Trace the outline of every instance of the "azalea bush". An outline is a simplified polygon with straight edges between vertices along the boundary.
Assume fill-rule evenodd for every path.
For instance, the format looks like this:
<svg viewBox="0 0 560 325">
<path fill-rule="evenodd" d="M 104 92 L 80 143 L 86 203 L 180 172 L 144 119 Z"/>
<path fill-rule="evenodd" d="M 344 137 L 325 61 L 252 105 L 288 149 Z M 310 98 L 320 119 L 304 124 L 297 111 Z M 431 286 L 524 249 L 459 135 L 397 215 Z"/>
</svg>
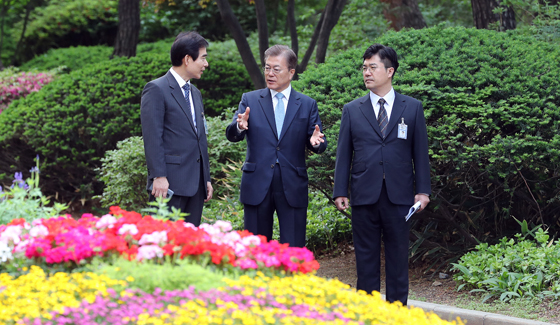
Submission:
<svg viewBox="0 0 560 325">
<path fill-rule="evenodd" d="M 56 70 L 53 70 L 49 72 L 22 72 L 18 69 L 14 67 L 10 67 L 0 72 L 0 113 L 14 100 L 20 98 L 25 97 L 31 93 L 39 91 L 43 86 L 53 81 Z"/>
</svg>

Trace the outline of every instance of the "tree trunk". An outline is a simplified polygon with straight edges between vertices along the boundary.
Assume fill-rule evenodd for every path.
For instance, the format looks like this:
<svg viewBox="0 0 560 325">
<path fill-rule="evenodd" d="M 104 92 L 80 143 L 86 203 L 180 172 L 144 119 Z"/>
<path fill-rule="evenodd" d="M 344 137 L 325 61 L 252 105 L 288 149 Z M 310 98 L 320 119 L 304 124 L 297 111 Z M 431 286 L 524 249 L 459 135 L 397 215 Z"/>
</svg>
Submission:
<svg viewBox="0 0 560 325">
<path fill-rule="evenodd" d="M 243 30 L 238 20 L 232 10 L 228 0 L 216 0 L 222 19 L 230 31 L 235 41 L 245 66 L 250 76 L 254 86 L 257 89 L 264 88 L 266 85 L 264 77 L 251 51 L 250 47 Z"/>
<path fill-rule="evenodd" d="M 421 29 L 427 27 L 422 14 L 418 6 L 417 0 L 379 0 L 382 2 L 388 4 L 387 8 L 383 10 L 386 19 L 391 22 L 391 28 L 398 31 L 404 28 L 408 28 Z"/>
<path fill-rule="evenodd" d="M 26 6 L 26 11 L 23 24 L 22 32 L 15 49 L 11 64 L 15 66 L 17 62 L 16 58 L 24 38 L 25 34 L 25 33 L 29 19 L 30 12 L 31 12 L 33 8 L 33 4 L 34 0 L 29 0 Z"/>
<path fill-rule="evenodd" d="M 320 32 L 323 22 L 325 14 L 324 10 L 318 22 L 310 41 L 309 47 L 308 47 L 304 56 L 300 63 L 298 64 L 294 78 L 297 78 L 297 74 L 301 73 L 306 70 L 309 61 L 315 48 Z"/>
<path fill-rule="evenodd" d="M 274 0 L 273 6 L 274 14 L 273 24 L 272 27 L 271 34 L 273 34 L 276 32 L 277 28 L 278 17 L 279 9 L 279 4 L 280 0 Z"/>
<path fill-rule="evenodd" d="M 471 0 L 474 21 L 476 29 L 487 29 L 491 23 L 499 22 L 500 30 L 516 29 L 516 24 L 515 13 L 512 7 L 503 7 L 498 0 Z M 501 6 L 504 9 L 503 13 L 494 13 L 493 10 Z"/>
<path fill-rule="evenodd" d="M 298 40 L 296 21 L 295 16 L 295 0 L 288 0 L 287 15 L 287 21 L 289 25 L 291 40 L 292 49 L 296 55 L 297 57 L 299 49 Z"/>
<path fill-rule="evenodd" d="M 118 6 L 119 24 L 113 55 L 115 56 L 128 57 L 134 57 L 136 54 L 136 49 L 138 41 L 140 25 L 140 11 L 139 0 L 119 0 Z"/>
<path fill-rule="evenodd" d="M 321 28 L 318 39 L 316 58 L 316 63 L 325 63 L 326 53 L 327 49 L 331 31 L 335 27 L 346 4 L 347 0 L 329 0 L 326 6 L 323 19 Z"/>
<path fill-rule="evenodd" d="M 259 51 L 261 63 L 261 67 L 265 65 L 264 53 L 268 48 L 269 46 L 268 29 L 266 11 L 264 0 L 254 0 L 256 13 L 258 30 L 259 42 Z"/>
</svg>

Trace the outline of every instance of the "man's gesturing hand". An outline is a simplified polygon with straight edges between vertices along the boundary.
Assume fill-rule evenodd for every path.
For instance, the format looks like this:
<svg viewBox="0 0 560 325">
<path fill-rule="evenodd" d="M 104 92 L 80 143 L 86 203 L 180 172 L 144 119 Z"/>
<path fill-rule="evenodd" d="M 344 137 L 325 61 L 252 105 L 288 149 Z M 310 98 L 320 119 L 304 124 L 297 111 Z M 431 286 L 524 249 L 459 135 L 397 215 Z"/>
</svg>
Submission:
<svg viewBox="0 0 560 325">
<path fill-rule="evenodd" d="M 250 107 L 247 107 L 245 113 L 241 114 L 238 114 L 237 123 L 240 130 L 247 130 L 248 128 L 248 122 L 250 110 Z"/>
<path fill-rule="evenodd" d="M 312 146 L 316 146 L 324 142 L 324 134 L 320 132 L 320 129 L 318 125 L 315 125 L 315 129 L 311 138 L 310 139 L 310 143 Z"/>
</svg>

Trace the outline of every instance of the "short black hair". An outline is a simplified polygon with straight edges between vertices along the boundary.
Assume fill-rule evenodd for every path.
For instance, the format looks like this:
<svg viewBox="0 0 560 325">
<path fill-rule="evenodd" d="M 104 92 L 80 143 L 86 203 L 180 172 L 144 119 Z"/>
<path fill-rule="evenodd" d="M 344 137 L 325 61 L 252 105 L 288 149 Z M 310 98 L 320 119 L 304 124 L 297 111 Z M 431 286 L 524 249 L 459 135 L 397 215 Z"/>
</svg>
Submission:
<svg viewBox="0 0 560 325">
<path fill-rule="evenodd" d="M 378 55 L 380 59 L 384 64 L 386 68 L 393 67 L 394 71 L 393 76 L 397 70 L 399 65 L 396 51 L 393 48 L 376 43 L 367 48 L 363 56 L 363 60 L 367 60 L 374 56 L 374 55 Z"/>
<path fill-rule="evenodd" d="M 207 48 L 209 44 L 203 37 L 196 32 L 192 31 L 187 32 L 183 32 L 178 35 L 177 36 L 171 48 L 170 53 L 171 62 L 173 66 L 181 66 L 183 58 L 187 55 L 190 55 L 194 60 L 198 59 L 199 53 L 199 48 Z"/>
</svg>

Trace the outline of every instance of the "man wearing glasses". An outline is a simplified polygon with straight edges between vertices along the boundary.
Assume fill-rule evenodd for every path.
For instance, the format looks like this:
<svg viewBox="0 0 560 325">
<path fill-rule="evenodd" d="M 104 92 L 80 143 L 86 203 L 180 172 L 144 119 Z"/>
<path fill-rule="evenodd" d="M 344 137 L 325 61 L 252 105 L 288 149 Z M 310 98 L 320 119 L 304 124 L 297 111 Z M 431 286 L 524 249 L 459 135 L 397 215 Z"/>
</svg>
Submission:
<svg viewBox="0 0 560 325">
<path fill-rule="evenodd" d="M 418 202 L 420 206 L 419 211 L 423 210 L 429 202 L 431 190 L 427 129 L 421 101 L 395 92 L 391 83 L 399 65 L 395 49 L 376 43 L 367 49 L 363 56 L 362 75 L 368 94 L 345 105 L 343 109 L 338 143 L 333 198 L 338 209 L 343 210 L 349 207 L 348 195 L 350 190 L 352 209 L 352 225 L 358 277 L 357 289 L 369 293 L 380 290 L 380 254 L 382 237 L 384 243 L 386 267 L 386 297 L 389 302 L 400 301 L 403 305 L 407 305 L 408 289 L 408 261 L 409 227 L 405 219 L 410 207 Z"/>
<path fill-rule="evenodd" d="M 288 46 L 274 45 L 266 51 L 264 72 L 267 88 L 244 93 L 232 123 L 226 129 L 227 139 L 235 143 L 247 138 L 247 148 L 246 159 L 242 168 L 242 174 L 240 200 L 244 205 L 244 227 L 252 233 L 266 236 L 270 241 L 273 233 L 273 215 L 276 210 L 280 229 L 280 242 L 295 247 L 305 247 L 306 220 L 308 201 L 308 177 L 306 167 L 306 147 L 317 154 L 326 150 L 327 142 L 323 132 L 316 101 L 292 89 L 290 83 L 294 75 L 298 57 Z"/>
</svg>

